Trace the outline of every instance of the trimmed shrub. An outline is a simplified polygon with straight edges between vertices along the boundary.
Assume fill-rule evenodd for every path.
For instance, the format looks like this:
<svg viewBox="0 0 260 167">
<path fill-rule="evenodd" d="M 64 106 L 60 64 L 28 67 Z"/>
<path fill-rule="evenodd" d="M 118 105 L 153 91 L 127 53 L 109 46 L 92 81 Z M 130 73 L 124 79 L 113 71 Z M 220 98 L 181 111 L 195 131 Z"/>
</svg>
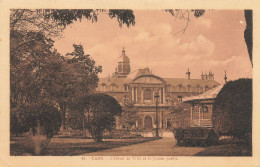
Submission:
<svg viewBox="0 0 260 167">
<path fill-rule="evenodd" d="M 217 96 L 214 103 L 213 108 L 212 122 L 215 130 L 220 136 L 233 136 L 239 138 L 246 138 L 250 139 L 251 134 L 252 130 L 252 79 L 240 79 L 238 80 L 227 82 Z"/>
</svg>

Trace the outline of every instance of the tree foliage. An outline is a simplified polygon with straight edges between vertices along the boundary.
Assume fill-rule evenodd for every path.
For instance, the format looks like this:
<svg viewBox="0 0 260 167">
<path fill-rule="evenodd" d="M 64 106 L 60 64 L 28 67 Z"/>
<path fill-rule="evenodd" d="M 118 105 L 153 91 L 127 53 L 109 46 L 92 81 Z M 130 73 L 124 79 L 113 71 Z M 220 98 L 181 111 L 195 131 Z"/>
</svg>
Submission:
<svg viewBox="0 0 260 167">
<path fill-rule="evenodd" d="M 10 87 L 11 91 L 10 98 L 10 108 L 11 114 L 10 125 L 12 133 L 20 134 L 31 130 L 34 136 L 38 125 L 41 130 L 41 134 L 45 135 L 48 142 L 57 132 L 60 127 L 60 114 L 58 110 L 58 107 L 51 94 L 50 89 L 56 81 L 56 71 L 59 67 L 57 62 L 60 61 L 59 55 L 51 50 L 53 43 L 51 39 L 47 38 L 42 34 L 38 32 L 27 32 L 12 30 L 10 37 L 11 44 L 10 53 Z M 25 41 L 18 49 L 16 45 L 23 43 L 21 42 Z M 26 41 L 30 38 L 30 42 Z"/>
<path fill-rule="evenodd" d="M 191 106 L 191 105 L 186 103 L 182 103 L 171 107 L 171 113 L 166 117 L 170 119 L 170 122 L 172 126 L 170 127 L 172 128 L 183 127 L 181 128 L 188 127 L 189 125 L 190 117 L 190 113 L 189 109 Z"/>
<path fill-rule="evenodd" d="M 90 56 L 90 55 L 84 53 L 84 50 L 82 45 L 78 45 L 74 44 L 73 47 L 74 47 L 74 51 L 72 53 L 68 53 L 65 58 L 64 58 L 67 64 L 66 65 L 70 68 L 65 71 L 70 73 L 68 75 L 67 79 L 61 80 L 62 87 L 61 85 L 60 89 L 54 88 L 56 96 L 55 96 L 58 102 L 61 107 L 62 117 L 62 128 L 65 129 L 65 117 L 66 111 L 71 103 L 71 107 L 72 106 L 84 97 L 88 95 L 90 93 L 94 91 L 97 86 L 98 82 L 98 73 L 102 72 L 102 67 L 100 66 L 96 66 L 95 62 Z M 67 75 L 66 72 L 65 75 Z"/>
<path fill-rule="evenodd" d="M 118 122 L 120 126 L 127 129 L 128 130 L 129 130 L 135 125 L 136 121 L 139 117 L 138 118 L 137 112 L 132 103 L 127 103 L 129 104 L 125 104 L 122 109 L 123 111 L 120 117 L 119 118 Z"/>
<path fill-rule="evenodd" d="M 164 11 L 168 12 L 173 16 L 181 18 L 185 18 L 185 14 L 189 13 L 187 12 L 192 12 L 194 16 L 195 17 L 197 18 L 203 15 L 204 15 L 205 11 L 206 10 L 200 9 L 187 10 L 175 9 L 167 9 Z"/>
<path fill-rule="evenodd" d="M 86 123 L 86 127 L 92 136 L 94 140 L 98 142 L 102 141 L 103 134 L 104 130 L 111 130 L 115 127 L 116 123 L 116 116 L 120 116 L 122 112 L 122 108 L 116 99 L 108 95 L 99 93 L 100 94 L 94 94 L 87 96 L 85 100 L 86 101 L 85 105 L 86 103 L 85 115 L 87 119 Z"/>
<path fill-rule="evenodd" d="M 70 53 L 66 56 L 61 56 L 57 51 L 53 49 L 53 40 L 49 37 L 59 37 L 66 26 L 78 20 L 86 19 L 96 21 L 99 12 L 106 12 L 106 10 L 73 10 L 39 9 L 35 10 L 27 9 L 11 9 L 10 16 L 10 56 L 11 94 L 10 98 L 11 108 L 11 131 L 17 134 L 21 133 L 30 129 L 34 129 L 32 125 L 37 126 L 29 120 L 31 115 L 26 112 L 34 112 L 33 108 L 41 113 L 46 111 L 36 107 L 38 103 L 42 102 L 51 101 L 54 105 L 58 104 L 58 109 L 61 110 L 63 128 L 65 125 L 65 112 L 68 107 L 68 104 L 72 103 L 82 96 L 84 96 L 95 89 L 98 81 L 97 73 L 101 72 L 101 67 L 97 67 L 94 60 L 88 55 L 85 56 L 82 45 L 74 45 L 74 52 Z M 123 10 L 119 12 L 115 9 L 107 12 L 111 18 L 117 18 L 121 27 L 124 23 L 128 26 L 135 25 L 133 11 L 129 10 Z M 50 107 L 49 103 L 44 104 Z M 52 110 L 56 111 L 55 106 Z"/>
<path fill-rule="evenodd" d="M 36 31 L 40 32 L 49 37 L 59 36 L 64 29 L 75 21 L 80 21 L 83 19 L 91 20 L 92 22 L 96 22 L 100 13 L 108 14 L 111 19 L 116 18 L 118 22 L 120 27 L 124 24 L 128 27 L 134 25 L 135 25 L 135 18 L 133 10 L 115 10 L 95 9 L 97 10 L 91 9 L 32 9 L 11 9 L 10 20 L 10 26 L 11 30 L 19 30 Z"/>
<path fill-rule="evenodd" d="M 253 65 L 252 58 L 253 42 L 253 14 L 252 10 L 244 10 L 244 12 L 246 23 L 246 29 L 244 31 L 244 38 L 247 45 L 247 47 L 249 55 L 250 60 L 252 65 Z"/>
<path fill-rule="evenodd" d="M 212 116 L 213 126 L 219 135 L 225 135 L 237 137 L 241 138 L 245 137 L 252 132 L 252 79 L 240 79 L 238 80 L 227 82 L 217 96 L 215 102 L 213 106 L 213 114 Z"/>
<path fill-rule="evenodd" d="M 187 29 L 189 24 L 191 21 L 191 19 L 190 19 L 192 15 L 196 18 L 198 18 L 203 15 L 204 15 L 205 11 L 206 10 L 200 9 L 193 10 L 173 9 L 166 9 L 165 11 L 171 14 L 176 19 L 182 20 L 186 22 L 186 24 L 181 30 L 176 32 L 174 35 L 176 35 L 180 33 L 182 34 L 182 37 L 184 35 Z"/>
</svg>

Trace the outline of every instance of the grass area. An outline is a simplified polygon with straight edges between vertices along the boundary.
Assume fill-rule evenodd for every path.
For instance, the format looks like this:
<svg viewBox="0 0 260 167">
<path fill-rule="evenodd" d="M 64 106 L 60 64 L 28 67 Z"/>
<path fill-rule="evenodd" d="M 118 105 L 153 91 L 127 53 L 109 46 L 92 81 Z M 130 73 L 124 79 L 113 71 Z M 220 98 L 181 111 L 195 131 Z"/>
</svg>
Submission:
<svg viewBox="0 0 260 167">
<path fill-rule="evenodd" d="M 119 147 L 145 142 L 154 140 L 157 138 L 147 138 L 141 137 L 143 138 L 125 139 L 106 139 L 105 138 L 103 142 L 98 143 L 91 139 L 68 138 L 60 138 L 54 137 L 51 141 L 48 146 L 42 153 L 42 155 L 47 156 L 68 156 L 79 155 L 87 153 L 93 152 Z M 12 156 L 27 155 L 31 155 L 32 151 L 32 144 L 28 141 L 26 137 L 12 137 L 11 139 L 10 150 L 10 155 Z"/>
<path fill-rule="evenodd" d="M 209 147 L 202 151 L 194 155 L 197 156 L 252 156 L 252 154 L 251 147 L 247 145 L 233 144 L 224 144 L 226 145 L 213 146 Z"/>
</svg>

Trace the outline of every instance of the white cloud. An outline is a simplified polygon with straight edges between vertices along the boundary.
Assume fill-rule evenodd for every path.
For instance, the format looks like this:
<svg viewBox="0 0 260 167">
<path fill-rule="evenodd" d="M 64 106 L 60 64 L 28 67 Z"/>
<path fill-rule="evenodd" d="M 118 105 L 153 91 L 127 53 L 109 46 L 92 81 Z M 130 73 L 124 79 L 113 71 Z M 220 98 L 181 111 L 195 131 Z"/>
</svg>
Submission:
<svg viewBox="0 0 260 167">
<path fill-rule="evenodd" d="M 145 41 L 149 40 L 149 35 L 151 35 L 147 32 L 140 32 L 140 34 L 139 32 L 135 38 L 135 41 Z"/>
<path fill-rule="evenodd" d="M 208 30 L 210 29 L 212 25 L 212 21 L 209 19 L 203 17 L 199 18 L 200 19 L 196 22 L 197 26 L 201 29 Z"/>
<path fill-rule="evenodd" d="M 128 28 L 124 27 L 120 28 L 116 23 L 112 23 L 110 19 L 104 22 L 100 19 L 96 24 L 81 22 L 76 32 L 74 28 L 67 32 L 66 37 L 61 42 L 59 46 L 66 53 L 69 47 L 72 49 L 72 44 L 75 43 L 82 42 L 86 52 L 90 54 L 98 64 L 103 65 L 103 72 L 99 77 L 105 77 L 110 73 L 114 72 L 118 59 L 121 54 L 122 47 L 125 46 L 127 55 L 129 56 L 131 64 L 131 69 L 134 70 L 148 66 L 152 68 L 159 76 L 178 77 L 184 77 L 188 66 L 192 71 L 192 77 L 197 79 L 200 75 L 202 69 L 204 71 L 212 69 L 216 75 L 222 77 L 224 69 L 229 69 L 226 67 L 236 69 L 237 77 L 243 74 L 242 63 L 244 69 L 250 69 L 250 63 L 244 66 L 245 62 L 251 62 L 244 57 L 240 57 L 232 52 L 226 55 L 226 46 L 221 45 L 225 40 L 225 35 L 219 36 L 215 36 L 216 33 L 225 32 L 226 35 L 230 33 L 226 28 L 222 28 L 221 24 L 217 24 L 206 17 L 201 17 L 191 22 L 184 36 L 180 40 L 178 36 L 171 35 L 183 26 L 177 22 L 172 21 L 172 16 L 169 21 L 164 17 L 163 13 L 160 19 L 160 23 L 149 20 L 157 17 L 157 15 L 151 15 L 151 19 L 144 18 L 133 27 Z M 238 25 L 239 18 L 234 24 Z M 238 46 L 234 46 L 234 50 L 237 50 Z M 216 55 L 217 52 L 222 55 Z M 232 57 L 228 55 L 236 55 Z"/>
<path fill-rule="evenodd" d="M 200 34 L 195 38 L 196 39 L 189 42 L 182 43 L 179 45 L 179 49 L 182 53 L 186 54 L 190 54 L 195 56 L 204 57 L 208 57 L 212 55 L 215 49 L 215 44 L 211 41 L 201 34 Z"/>
</svg>

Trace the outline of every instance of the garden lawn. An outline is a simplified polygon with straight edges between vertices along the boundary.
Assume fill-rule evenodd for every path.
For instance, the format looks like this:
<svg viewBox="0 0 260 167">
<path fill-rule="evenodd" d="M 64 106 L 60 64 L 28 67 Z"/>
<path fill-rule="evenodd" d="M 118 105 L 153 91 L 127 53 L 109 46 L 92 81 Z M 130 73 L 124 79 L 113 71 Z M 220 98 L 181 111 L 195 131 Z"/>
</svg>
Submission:
<svg viewBox="0 0 260 167">
<path fill-rule="evenodd" d="M 53 137 L 51 141 L 45 151 L 41 153 L 43 154 L 41 155 L 48 156 L 68 156 L 79 155 L 87 153 L 99 151 L 107 149 L 115 148 L 139 143 L 143 143 L 149 141 L 155 140 L 157 138 L 145 138 L 123 139 L 104 139 L 103 142 L 98 143 L 91 139 L 68 138 L 59 138 Z M 31 143 L 29 143 L 26 137 L 11 137 L 10 148 L 10 155 L 12 156 L 27 155 L 32 155 L 32 150 Z"/>
<path fill-rule="evenodd" d="M 252 155 L 251 151 L 250 146 L 245 145 L 233 144 L 224 144 L 226 145 L 213 146 L 209 147 L 202 151 L 194 155 L 197 156 L 252 156 Z"/>
</svg>

